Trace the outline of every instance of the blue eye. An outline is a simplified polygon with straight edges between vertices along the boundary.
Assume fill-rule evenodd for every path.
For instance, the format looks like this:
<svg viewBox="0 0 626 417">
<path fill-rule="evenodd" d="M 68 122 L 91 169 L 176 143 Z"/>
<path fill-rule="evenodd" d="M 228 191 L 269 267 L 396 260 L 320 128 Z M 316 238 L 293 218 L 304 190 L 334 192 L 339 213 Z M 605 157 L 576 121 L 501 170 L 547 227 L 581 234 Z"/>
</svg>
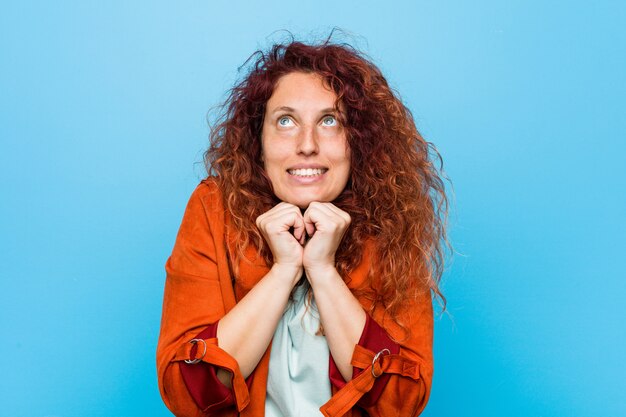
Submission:
<svg viewBox="0 0 626 417">
<path fill-rule="evenodd" d="M 322 121 L 325 126 L 335 126 L 337 123 L 337 121 L 335 117 L 333 116 L 325 116 Z"/>
<path fill-rule="evenodd" d="M 286 116 L 283 116 L 278 119 L 278 124 L 281 126 L 288 126 L 290 122 L 291 124 L 291 120 L 290 118 Z"/>
</svg>

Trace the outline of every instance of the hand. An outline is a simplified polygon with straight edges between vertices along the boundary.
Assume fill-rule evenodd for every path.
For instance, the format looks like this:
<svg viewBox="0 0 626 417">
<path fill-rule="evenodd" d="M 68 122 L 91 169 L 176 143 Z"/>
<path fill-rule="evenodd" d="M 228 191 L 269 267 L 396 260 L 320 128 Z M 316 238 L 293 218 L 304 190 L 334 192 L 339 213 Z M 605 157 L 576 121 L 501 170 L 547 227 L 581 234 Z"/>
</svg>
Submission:
<svg viewBox="0 0 626 417">
<path fill-rule="evenodd" d="M 303 266 L 307 273 L 308 279 L 315 279 L 319 272 L 335 270 L 335 253 L 351 221 L 350 215 L 330 203 L 311 202 L 303 217 L 306 233 L 311 237 L 305 246 L 303 256 Z"/>
<path fill-rule="evenodd" d="M 294 268 L 299 271 L 297 275 L 299 279 L 302 272 L 303 249 L 303 245 L 305 241 L 305 227 L 303 217 L 298 207 L 289 203 L 281 202 L 265 213 L 259 216 L 256 220 L 256 224 L 269 246 L 273 256 L 275 266 Z M 293 233 L 290 231 L 293 227 Z"/>
</svg>

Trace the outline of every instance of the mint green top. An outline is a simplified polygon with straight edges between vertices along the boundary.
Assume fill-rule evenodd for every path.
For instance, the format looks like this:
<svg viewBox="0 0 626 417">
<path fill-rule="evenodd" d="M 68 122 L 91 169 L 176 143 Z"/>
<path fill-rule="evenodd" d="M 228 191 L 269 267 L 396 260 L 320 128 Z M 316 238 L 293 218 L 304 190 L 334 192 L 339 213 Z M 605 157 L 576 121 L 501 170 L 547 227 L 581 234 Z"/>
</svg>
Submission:
<svg viewBox="0 0 626 417">
<path fill-rule="evenodd" d="M 292 294 L 293 300 L 289 302 L 285 312 L 278 324 L 273 338 L 270 356 L 265 413 L 265 417 L 298 417 L 321 416 L 320 407 L 331 398 L 331 390 L 329 376 L 329 349 L 324 335 L 316 335 L 320 325 L 319 314 L 313 297 L 309 306 L 306 300 L 309 287 L 306 282 L 302 285 L 297 286 Z"/>
</svg>

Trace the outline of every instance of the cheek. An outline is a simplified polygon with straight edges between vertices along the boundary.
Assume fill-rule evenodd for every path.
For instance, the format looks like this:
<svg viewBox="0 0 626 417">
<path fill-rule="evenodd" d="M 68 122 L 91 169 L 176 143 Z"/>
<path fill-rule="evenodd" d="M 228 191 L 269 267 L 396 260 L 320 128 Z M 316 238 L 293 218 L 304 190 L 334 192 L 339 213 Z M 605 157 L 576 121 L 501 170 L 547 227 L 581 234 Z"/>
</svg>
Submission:
<svg viewBox="0 0 626 417">
<path fill-rule="evenodd" d="M 351 169 L 352 165 L 351 158 L 351 153 L 349 148 L 346 148 L 343 155 L 343 163 L 345 167 L 345 171 L 346 183 L 349 178 L 351 174 Z"/>
<path fill-rule="evenodd" d="M 283 162 L 285 159 L 281 152 L 277 152 L 275 146 L 273 149 L 271 148 L 263 152 L 263 156 L 262 160 L 264 164 L 265 169 L 268 174 L 276 173 L 282 171 Z"/>
<path fill-rule="evenodd" d="M 346 143 L 340 147 L 338 147 L 335 154 L 336 156 L 336 160 L 340 162 L 343 165 L 348 165 L 348 170 L 351 162 L 351 153 L 349 148 Z"/>
</svg>

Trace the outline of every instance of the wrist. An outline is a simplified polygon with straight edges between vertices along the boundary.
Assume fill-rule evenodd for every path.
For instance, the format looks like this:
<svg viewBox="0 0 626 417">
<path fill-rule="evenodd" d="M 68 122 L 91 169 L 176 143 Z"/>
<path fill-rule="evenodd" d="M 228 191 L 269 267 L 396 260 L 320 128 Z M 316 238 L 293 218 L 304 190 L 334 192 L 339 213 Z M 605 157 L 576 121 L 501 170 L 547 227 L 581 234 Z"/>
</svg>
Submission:
<svg viewBox="0 0 626 417">
<path fill-rule="evenodd" d="M 278 278 L 279 276 L 281 280 L 285 280 L 289 282 L 292 286 L 296 284 L 302 276 L 303 271 L 303 267 L 301 265 L 289 264 L 274 263 L 269 271 Z"/>
<path fill-rule="evenodd" d="M 325 283 L 338 278 L 341 279 L 336 269 L 335 265 L 331 264 L 323 264 L 321 265 L 313 265 L 304 267 L 307 278 L 310 282 L 312 286 Z"/>
</svg>

